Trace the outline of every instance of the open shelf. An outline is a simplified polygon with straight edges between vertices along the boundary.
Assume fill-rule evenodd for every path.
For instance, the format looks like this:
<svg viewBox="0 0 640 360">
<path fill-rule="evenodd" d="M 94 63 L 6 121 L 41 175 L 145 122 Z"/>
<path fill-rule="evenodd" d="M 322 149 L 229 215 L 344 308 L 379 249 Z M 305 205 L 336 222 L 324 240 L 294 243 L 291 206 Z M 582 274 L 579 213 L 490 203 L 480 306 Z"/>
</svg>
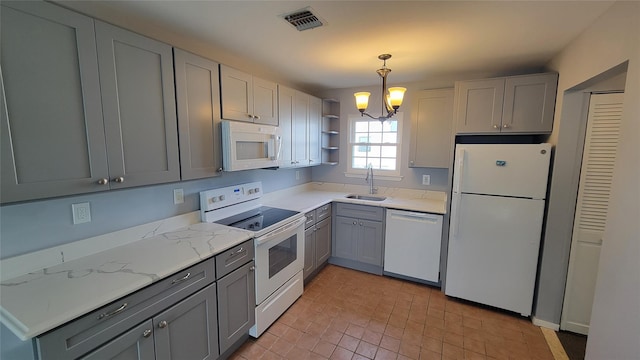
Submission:
<svg viewBox="0 0 640 360">
<path fill-rule="evenodd" d="M 323 104 L 322 137 L 322 163 L 328 165 L 337 165 L 339 161 L 340 129 L 340 104 L 338 100 L 334 99 L 324 99 Z"/>
</svg>

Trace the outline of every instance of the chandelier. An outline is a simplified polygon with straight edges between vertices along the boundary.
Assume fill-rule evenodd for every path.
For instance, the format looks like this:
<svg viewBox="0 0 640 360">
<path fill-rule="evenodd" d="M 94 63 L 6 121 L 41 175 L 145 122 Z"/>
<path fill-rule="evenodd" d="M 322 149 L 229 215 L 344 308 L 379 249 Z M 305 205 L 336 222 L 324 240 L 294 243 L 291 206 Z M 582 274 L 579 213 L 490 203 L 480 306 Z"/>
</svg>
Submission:
<svg viewBox="0 0 640 360">
<path fill-rule="evenodd" d="M 392 70 L 386 67 L 386 60 L 390 59 L 392 55 L 390 54 L 382 54 L 377 57 L 383 61 L 383 67 L 376 71 L 382 79 L 382 113 L 380 117 L 375 117 L 365 112 L 367 107 L 370 94 L 369 92 L 358 92 L 354 94 L 356 101 L 356 105 L 362 116 L 365 115 L 373 119 L 377 119 L 382 122 L 394 116 L 402 103 L 406 88 L 400 87 L 393 87 L 386 90 L 386 77 Z"/>
</svg>

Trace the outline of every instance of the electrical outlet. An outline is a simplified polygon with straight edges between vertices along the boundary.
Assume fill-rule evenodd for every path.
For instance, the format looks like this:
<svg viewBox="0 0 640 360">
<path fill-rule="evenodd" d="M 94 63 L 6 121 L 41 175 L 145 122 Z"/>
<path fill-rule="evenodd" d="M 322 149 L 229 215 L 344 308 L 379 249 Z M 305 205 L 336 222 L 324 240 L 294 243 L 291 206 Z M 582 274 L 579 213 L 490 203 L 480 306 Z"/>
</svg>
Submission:
<svg viewBox="0 0 640 360">
<path fill-rule="evenodd" d="M 91 220 L 90 205 L 88 201 L 84 203 L 72 204 L 73 224 L 78 224 L 90 222 Z"/>
<path fill-rule="evenodd" d="M 422 175 L 422 185 L 430 185 L 430 175 Z"/>
<path fill-rule="evenodd" d="M 295 179 L 298 180 L 300 179 L 300 174 L 299 170 L 296 170 L 295 175 Z"/>
<path fill-rule="evenodd" d="M 184 193 L 182 188 L 178 188 L 180 189 L 175 189 L 173 190 L 174 204 L 180 204 L 184 203 Z"/>
</svg>

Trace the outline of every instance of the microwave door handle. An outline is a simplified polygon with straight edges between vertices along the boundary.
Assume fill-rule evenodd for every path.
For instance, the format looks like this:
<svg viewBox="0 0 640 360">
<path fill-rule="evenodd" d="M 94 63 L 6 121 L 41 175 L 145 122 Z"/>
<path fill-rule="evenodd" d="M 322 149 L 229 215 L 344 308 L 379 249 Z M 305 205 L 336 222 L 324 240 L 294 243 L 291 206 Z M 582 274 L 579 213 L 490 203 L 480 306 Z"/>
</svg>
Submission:
<svg viewBox="0 0 640 360">
<path fill-rule="evenodd" d="M 276 135 L 272 135 L 271 138 L 268 143 L 268 148 L 270 160 L 279 160 L 281 148 L 282 140 L 281 136 Z"/>
<path fill-rule="evenodd" d="M 277 144 L 276 155 L 276 160 L 280 160 L 280 157 L 282 145 L 282 136 L 276 135 Z"/>
</svg>

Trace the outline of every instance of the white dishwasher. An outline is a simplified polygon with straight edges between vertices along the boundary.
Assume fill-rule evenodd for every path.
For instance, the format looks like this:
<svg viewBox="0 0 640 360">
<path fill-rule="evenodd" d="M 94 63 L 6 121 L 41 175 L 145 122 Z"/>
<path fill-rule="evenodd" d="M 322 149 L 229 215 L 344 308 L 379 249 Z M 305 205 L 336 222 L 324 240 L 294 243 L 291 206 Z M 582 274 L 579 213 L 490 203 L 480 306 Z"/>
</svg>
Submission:
<svg viewBox="0 0 640 360">
<path fill-rule="evenodd" d="M 443 215 L 395 210 L 387 210 L 386 223 L 384 261 L 384 270 L 387 275 L 400 275 L 436 283 L 439 281 L 440 256 Z"/>
</svg>

